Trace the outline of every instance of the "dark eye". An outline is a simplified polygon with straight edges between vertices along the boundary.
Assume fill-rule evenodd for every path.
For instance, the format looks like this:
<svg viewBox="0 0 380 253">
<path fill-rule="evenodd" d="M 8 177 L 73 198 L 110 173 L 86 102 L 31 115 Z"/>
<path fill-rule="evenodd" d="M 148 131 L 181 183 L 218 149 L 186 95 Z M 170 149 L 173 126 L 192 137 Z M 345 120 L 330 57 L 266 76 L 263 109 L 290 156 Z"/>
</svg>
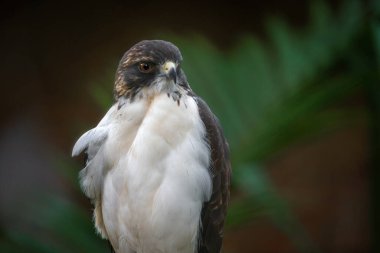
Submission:
<svg viewBox="0 0 380 253">
<path fill-rule="evenodd" d="M 140 72 L 145 73 L 149 73 L 153 71 L 154 69 L 154 64 L 150 63 L 139 63 L 139 66 L 138 67 Z"/>
</svg>

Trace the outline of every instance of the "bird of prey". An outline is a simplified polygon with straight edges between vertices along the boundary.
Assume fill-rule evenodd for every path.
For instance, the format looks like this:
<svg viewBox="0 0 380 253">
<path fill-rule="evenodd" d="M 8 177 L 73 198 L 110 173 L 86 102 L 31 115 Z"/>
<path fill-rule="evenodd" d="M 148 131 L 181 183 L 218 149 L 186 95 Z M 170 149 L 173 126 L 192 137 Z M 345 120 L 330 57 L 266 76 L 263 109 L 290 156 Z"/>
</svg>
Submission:
<svg viewBox="0 0 380 253">
<path fill-rule="evenodd" d="M 87 155 L 85 168 L 80 171 L 80 184 L 86 196 L 91 199 L 94 206 L 94 220 L 96 228 L 102 237 L 109 241 L 114 251 L 118 253 L 220 253 L 223 236 L 223 226 L 228 202 L 231 168 L 229 158 L 229 149 L 218 120 L 205 102 L 192 91 L 181 67 L 182 57 L 178 48 L 170 42 L 159 40 L 145 40 L 136 44 L 125 53 L 118 66 L 114 88 L 115 102 L 97 126 L 83 134 L 74 145 L 72 155 L 75 156 L 83 152 Z"/>
</svg>

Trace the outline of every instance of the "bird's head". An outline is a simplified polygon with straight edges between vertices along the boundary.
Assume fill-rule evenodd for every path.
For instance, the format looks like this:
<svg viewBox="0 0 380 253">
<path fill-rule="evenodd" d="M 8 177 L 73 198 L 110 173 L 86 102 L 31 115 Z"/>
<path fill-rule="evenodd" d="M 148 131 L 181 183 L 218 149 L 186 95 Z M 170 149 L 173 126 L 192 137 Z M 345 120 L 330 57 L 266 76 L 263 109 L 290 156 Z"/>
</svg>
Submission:
<svg viewBox="0 0 380 253">
<path fill-rule="evenodd" d="M 115 90 L 114 90 L 116 99 L 122 98 L 133 99 L 139 92 L 144 91 L 149 94 L 154 94 L 163 92 L 168 93 L 178 90 L 179 86 L 185 89 L 190 89 L 180 65 L 182 61 L 182 56 L 178 48 L 173 44 L 169 42 L 160 40 L 145 40 L 136 44 L 125 53 L 120 62 L 116 73 Z"/>
</svg>

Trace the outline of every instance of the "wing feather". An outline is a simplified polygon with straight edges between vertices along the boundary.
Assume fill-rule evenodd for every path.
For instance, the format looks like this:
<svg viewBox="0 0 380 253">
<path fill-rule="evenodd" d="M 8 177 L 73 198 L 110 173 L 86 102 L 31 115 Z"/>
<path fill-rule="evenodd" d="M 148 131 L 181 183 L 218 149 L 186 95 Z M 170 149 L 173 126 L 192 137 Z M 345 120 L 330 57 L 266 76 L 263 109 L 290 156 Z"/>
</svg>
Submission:
<svg viewBox="0 0 380 253">
<path fill-rule="evenodd" d="M 117 105 L 114 105 L 107 113 L 95 128 L 91 129 L 85 133 L 78 139 L 73 148 L 72 156 L 76 156 L 83 152 L 85 152 L 87 156 L 86 159 L 86 164 L 85 168 L 81 170 L 80 174 L 81 186 L 86 196 L 93 200 L 99 200 L 100 198 L 103 181 L 105 165 L 105 159 L 103 149 L 108 136 L 108 134 L 112 126 L 113 120 L 114 122 Z"/>
<path fill-rule="evenodd" d="M 97 127 L 90 130 L 85 133 L 78 139 L 73 148 L 72 155 L 73 156 L 77 156 L 84 151 L 85 151 L 90 155 L 88 149 L 91 149 L 91 157 L 94 157 L 98 151 L 100 147 L 104 142 L 106 139 L 108 134 L 107 127 Z M 90 157 L 88 158 L 91 159 Z"/>
<path fill-rule="evenodd" d="M 204 203 L 201 214 L 201 222 L 198 249 L 198 253 L 219 253 L 221 249 L 223 237 L 223 229 L 229 198 L 229 191 L 231 171 L 231 166 L 229 156 L 229 148 L 218 120 L 203 100 L 199 98 L 196 99 L 198 106 L 200 116 L 206 128 L 207 140 L 210 146 L 211 154 L 210 174 L 212 175 L 212 180 L 213 186 L 212 195 L 209 201 Z"/>
<path fill-rule="evenodd" d="M 104 177 L 106 169 L 106 158 L 103 150 L 104 148 L 104 144 L 107 140 L 110 130 L 115 119 L 115 114 L 117 111 L 117 105 L 114 105 L 107 113 L 95 128 L 91 129 L 85 133 L 78 139 L 73 148 L 72 156 L 76 156 L 83 152 L 86 154 L 85 160 L 85 168 L 82 169 L 79 174 L 81 188 L 87 197 L 90 198 L 94 206 L 94 219 L 97 230 L 103 238 L 107 239 L 108 237 L 104 225 L 101 207 L 101 202 L 102 198 L 101 193 L 104 181 Z"/>
</svg>

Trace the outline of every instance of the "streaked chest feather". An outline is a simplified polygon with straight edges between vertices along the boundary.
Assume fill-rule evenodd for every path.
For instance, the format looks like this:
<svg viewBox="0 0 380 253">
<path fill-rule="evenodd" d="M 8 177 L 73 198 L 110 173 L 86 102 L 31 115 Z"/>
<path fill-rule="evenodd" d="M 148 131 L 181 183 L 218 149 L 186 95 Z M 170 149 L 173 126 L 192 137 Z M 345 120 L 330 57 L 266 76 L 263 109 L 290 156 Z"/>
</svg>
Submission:
<svg viewBox="0 0 380 253">
<path fill-rule="evenodd" d="M 107 234 L 113 245 L 118 252 L 128 252 L 131 248 L 139 253 L 150 252 L 194 252 L 197 242 L 197 235 L 202 204 L 210 198 L 212 188 L 210 176 L 208 170 L 210 159 L 210 151 L 205 139 L 205 129 L 199 115 L 196 103 L 191 97 L 184 96 L 179 105 L 165 94 L 160 94 L 149 100 L 142 99 L 126 105 L 119 110 L 115 112 L 115 121 L 110 129 L 108 138 L 104 145 L 104 153 L 109 165 L 109 170 L 105 175 L 102 196 L 102 210 L 104 223 Z"/>
</svg>

